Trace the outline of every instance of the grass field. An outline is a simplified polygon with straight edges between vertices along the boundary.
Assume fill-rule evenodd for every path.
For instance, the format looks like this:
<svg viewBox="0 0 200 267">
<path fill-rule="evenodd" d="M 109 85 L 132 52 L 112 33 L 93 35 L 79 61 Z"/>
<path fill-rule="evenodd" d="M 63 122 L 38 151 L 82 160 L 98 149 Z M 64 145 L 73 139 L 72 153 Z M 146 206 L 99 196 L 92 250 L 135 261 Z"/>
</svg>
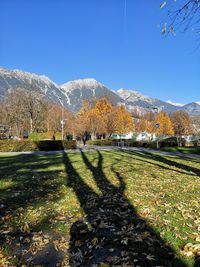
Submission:
<svg viewBox="0 0 200 267">
<path fill-rule="evenodd" d="M 45 140 L 52 140 L 54 134 L 56 140 L 62 140 L 62 134 L 59 132 L 55 133 L 55 134 L 52 132 L 37 133 L 33 132 L 34 133 L 30 133 L 29 136 L 28 140 L 38 141 Z"/>
<path fill-rule="evenodd" d="M 162 148 L 163 151 L 176 152 L 180 152 L 184 154 L 196 154 L 200 155 L 200 147 L 166 147 Z"/>
<path fill-rule="evenodd" d="M 181 159 L 177 157 L 169 157 L 147 153 L 111 151 L 97 152 L 66 153 L 43 155 L 0 155 L 0 266 L 46 266 L 50 263 L 54 266 L 192 266 L 200 266 L 197 259 L 200 254 L 200 162 L 196 160 Z"/>
</svg>

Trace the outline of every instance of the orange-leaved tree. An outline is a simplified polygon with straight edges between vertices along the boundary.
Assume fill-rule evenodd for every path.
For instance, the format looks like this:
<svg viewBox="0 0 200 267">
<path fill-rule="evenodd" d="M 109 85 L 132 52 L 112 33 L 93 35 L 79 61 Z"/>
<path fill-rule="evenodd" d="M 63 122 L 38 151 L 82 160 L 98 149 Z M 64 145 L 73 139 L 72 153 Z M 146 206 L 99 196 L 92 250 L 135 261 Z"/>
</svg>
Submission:
<svg viewBox="0 0 200 267">
<path fill-rule="evenodd" d="M 112 104 L 109 102 L 107 98 L 102 98 L 98 100 L 95 106 L 95 109 L 97 113 L 98 113 L 101 118 L 102 122 L 101 121 L 102 125 L 100 133 L 106 135 L 108 134 L 109 121 L 110 119 L 109 117 L 111 113 L 112 113 L 114 108 Z"/>
<path fill-rule="evenodd" d="M 175 135 L 180 136 L 184 135 L 188 135 L 192 133 L 192 129 L 191 122 L 190 118 L 187 112 L 183 111 L 178 111 L 176 112 L 175 112 L 170 115 L 172 123 L 173 123 L 173 127 L 174 129 Z"/>
<path fill-rule="evenodd" d="M 82 104 L 82 107 L 78 113 L 76 114 L 74 122 L 74 134 L 80 137 L 85 145 L 89 132 L 89 114 L 90 110 L 89 107 L 89 103 L 86 101 L 85 100 Z"/>
<path fill-rule="evenodd" d="M 97 136 L 97 134 L 102 134 L 106 132 L 106 127 L 104 118 L 101 115 L 95 107 L 88 112 L 88 130 L 91 134 L 92 140 L 95 140 Z"/>
<path fill-rule="evenodd" d="M 161 111 L 162 112 L 159 112 L 156 118 L 152 121 L 151 128 L 151 132 L 157 133 L 159 135 L 172 135 L 174 134 L 173 125 L 170 119 L 170 118 L 165 112 Z M 156 124 L 159 124 L 159 128 L 156 128 Z"/>
<path fill-rule="evenodd" d="M 176 111 L 170 115 L 171 120 L 173 124 L 174 132 L 177 138 L 177 140 L 178 146 L 182 146 L 182 141 L 181 137 L 185 135 L 189 135 L 193 133 L 192 125 L 191 124 L 191 120 L 187 112 L 183 111 Z"/>
<path fill-rule="evenodd" d="M 142 118 L 135 120 L 135 128 L 136 132 L 147 132 L 149 128 L 149 123 L 147 119 L 143 117 Z"/>
<path fill-rule="evenodd" d="M 122 104 L 120 107 L 116 108 L 116 114 L 114 124 L 115 122 L 115 133 L 122 134 L 126 134 L 134 130 L 134 124 L 133 119 L 130 113 L 126 111 L 125 107 Z"/>
<path fill-rule="evenodd" d="M 107 136 L 105 135 L 109 135 L 109 131 L 110 121 L 111 118 L 110 115 L 113 111 L 114 109 L 112 105 L 107 99 L 108 98 L 103 97 L 98 100 L 97 101 L 93 109 L 90 110 L 89 115 L 89 129 L 93 137 L 94 138 L 95 138 L 97 134 Z"/>
</svg>

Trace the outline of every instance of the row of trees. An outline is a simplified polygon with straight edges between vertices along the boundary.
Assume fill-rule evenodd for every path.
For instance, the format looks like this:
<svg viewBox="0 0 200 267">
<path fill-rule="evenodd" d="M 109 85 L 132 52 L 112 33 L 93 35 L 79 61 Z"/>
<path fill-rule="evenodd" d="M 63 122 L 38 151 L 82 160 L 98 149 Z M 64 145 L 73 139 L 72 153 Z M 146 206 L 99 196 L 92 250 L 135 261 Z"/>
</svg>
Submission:
<svg viewBox="0 0 200 267">
<path fill-rule="evenodd" d="M 81 137 L 84 142 L 89 134 L 93 140 L 99 137 L 104 137 L 109 138 L 113 133 L 124 134 L 132 131 L 141 132 L 157 133 L 159 135 L 176 135 L 178 136 L 191 134 L 194 130 L 189 115 L 183 111 L 178 111 L 168 115 L 164 111 L 157 114 L 150 112 L 143 115 L 131 114 L 125 110 L 125 106 L 113 106 L 106 98 L 102 98 L 96 101 L 84 101 L 82 107 L 78 113 L 74 114 L 64 109 L 65 128 L 65 134 L 69 134 Z M 5 100 L 0 106 L 0 124 L 4 124 L 12 129 L 12 133 L 20 136 L 25 129 L 31 132 L 61 132 L 62 109 L 62 105 L 46 101 L 39 91 L 31 88 L 25 89 L 20 88 L 13 91 L 9 92 Z M 159 124 L 160 128 L 156 128 L 156 124 Z"/>
<path fill-rule="evenodd" d="M 92 108 L 88 102 L 84 102 L 82 108 L 79 112 L 75 117 L 75 126 L 74 131 L 77 135 L 81 136 L 84 141 L 86 140 L 88 133 L 90 133 L 93 140 L 98 136 L 109 137 L 114 133 L 122 134 L 134 131 L 134 122 L 132 117 L 130 113 L 126 111 L 124 106 L 119 106 L 115 107 L 105 98 L 100 98 Z"/>
<path fill-rule="evenodd" d="M 0 123 L 8 126 L 11 130 L 12 134 L 20 136 L 25 128 L 30 132 L 61 132 L 62 109 L 62 105 L 46 101 L 44 97 L 39 93 L 41 91 L 30 88 L 26 89 L 22 88 L 18 88 L 8 93 L 8 94 L 3 102 L 0 106 Z M 77 114 L 73 114 L 65 109 L 64 108 L 65 134 L 79 135 L 84 141 L 90 133 L 94 139 L 97 136 L 103 136 L 108 137 L 115 132 L 120 134 L 129 132 L 134 130 L 133 120 L 131 114 L 127 112 L 123 106 L 117 107 L 112 106 L 106 98 L 102 98 L 95 102 L 85 101 L 81 109 Z"/>
<path fill-rule="evenodd" d="M 175 136 L 188 135 L 194 133 L 194 130 L 192 126 L 192 122 L 187 112 L 183 111 L 177 111 L 172 113 L 168 115 L 168 114 L 162 111 L 157 114 L 149 113 L 148 113 L 136 119 L 135 126 L 137 132 L 143 132 L 156 133 L 159 135 L 177 135 Z M 159 124 L 160 128 L 156 128 L 156 124 Z"/>
</svg>

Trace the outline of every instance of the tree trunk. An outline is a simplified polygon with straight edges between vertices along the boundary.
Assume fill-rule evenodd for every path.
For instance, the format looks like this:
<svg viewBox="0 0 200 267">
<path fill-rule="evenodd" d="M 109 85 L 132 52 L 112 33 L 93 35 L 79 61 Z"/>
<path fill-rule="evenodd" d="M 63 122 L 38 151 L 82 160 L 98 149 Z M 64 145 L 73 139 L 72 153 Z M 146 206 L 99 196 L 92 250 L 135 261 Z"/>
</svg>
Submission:
<svg viewBox="0 0 200 267">
<path fill-rule="evenodd" d="M 76 135 L 77 134 L 73 133 L 73 137 L 72 140 L 76 140 Z"/>
<path fill-rule="evenodd" d="M 86 141 L 86 137 L 83 137 L 82 140 L 85 147 Z"/>
<path fill-rule="evenodd" d="M 93 133 L 91 135 L 91 140 L 94 141 L 96 140 L 96 135 L 97 134 Z"/>
<path fill-rule="evenodd" d="M 19 136 L 20 136 L 20 133 L 18 125 L 16 123 L 15 127 L 16 131 L 16 135 Z"/>
<path fill-rule="evenodd" d="M 33 130 L 33 120 L 31 116 L 30 121 L 30 131 L 32 134 Z"/>
<path fill-rule="evenodd" d="M 178 135 L 177 137 L 177 141 L 178 147 L 181 147 L 182 146 L 180 137 Z"/>
</svg>

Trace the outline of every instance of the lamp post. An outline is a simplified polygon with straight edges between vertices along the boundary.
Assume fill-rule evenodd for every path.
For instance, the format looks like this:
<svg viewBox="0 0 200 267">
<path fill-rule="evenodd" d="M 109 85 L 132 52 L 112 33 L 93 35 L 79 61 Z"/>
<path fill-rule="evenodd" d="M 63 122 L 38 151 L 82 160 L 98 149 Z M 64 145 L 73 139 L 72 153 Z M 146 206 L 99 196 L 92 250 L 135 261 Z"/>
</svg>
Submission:
<svg viewBox="0 0 200 267">
<path fill-rule="evenodd" d="M 156 126 L 156 148 L 159 149 L 159 147 L 158 134 L 157 135 L 158 130 L 160 127 L 160 123 L 156 123 L 155 128 Z M 155 112 L 158 116 L 159 111 L 159 107 L 147 107 L 155 111 Z"/>
<path fill-rule="evenodd" d="M 63 102 L 61 97 L 59 97 L 62 107 L 62 114 L 61 123 L 62 137 L 62 141 L 64 141 L 64 109 Z"/>
</svg>

